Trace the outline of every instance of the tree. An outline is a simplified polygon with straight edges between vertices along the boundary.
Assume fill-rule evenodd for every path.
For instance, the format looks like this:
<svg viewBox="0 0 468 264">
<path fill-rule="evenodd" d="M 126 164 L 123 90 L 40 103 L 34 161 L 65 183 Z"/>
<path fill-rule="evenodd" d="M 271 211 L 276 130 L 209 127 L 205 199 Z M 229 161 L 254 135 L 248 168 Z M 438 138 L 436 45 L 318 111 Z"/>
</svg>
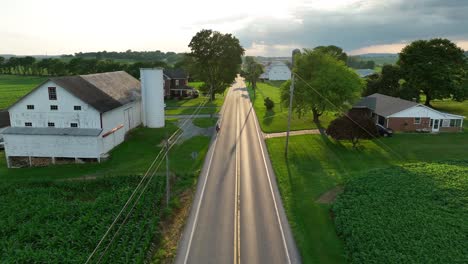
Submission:
<svg viewBox="0 0 468 264">
<path fill-rule="evenodd" d="M 206 86 L 210 95 L 210 99 L 214 101 L 216 93 L 223 93 L 227 87 L 231 84 L 240 70 L 240 66 L 242 62 L 242 55 L 244 54 L 244 50 L 241 46 L 238 39 L 230 34 L 223 34 L 219 32 L 210 30 L 200 30 L 192 39 L 189 45 L 191 52 L 189 55 L 193 57 L 197 74 L 200 79 L 205 82 Z"/>
<path fill-rule="evenodd" d="M 467 92 L 459 90 L 462 89 L 461 83 L 463 76 L 463 70 L 465 66 L 465 58 L 462 50 L 449 40 L 440 38 L 429 40 L 418 40 L 405 47 L 399 55 L 398 65 L 400 65 L 403 78 L 406 82 L 408 87 L 417 91 L 422 91 L 426 97 L 425 105 L 430 106 L 431 100 L 436 99 L 452 98 L 459 100 L 465 99 Z"/>
<path fill-rule="evenodd" d="M 399 66 L 395 65 L 384 65 L 381 74 L 376 74 L 370 75 L 367 79 L 367 86 L 365 92 L 362 94 L 365 96 L 370 95 L 374 93 L 379 93 L 395 97 L 400 97 L 401 87 L 400 83 L 401 77 Z"/>
<path fill-rule="evenodd" d="M 259 79 L 260 75 L 264 72 L 263 65 L 255 61 L 254 57 L 248 56 L 246 58 L 245 56 L 244 71 L 243 69 L 244 76 L 248 82 L 252 85 L 252 88 L 254 92 L 254 96 L 255 98 L 256 90 L 256 86 L 257 82 Z"/>
<path fill-rule="evenodd" d="M 376 126 L 373 120 L 368 117 L 360 112 L 354 112 L 352 111 L 347 114 L 336 119 L 331 122 L 326 131 L 327 135 L 331 137 L 336 140 L 347 140 L 351 141 L 354 149 L 357 145 L 360 139 L 371 139 L 378 136 L 378 132 Z"/>
<path fill-rule="evenodd" d="M 304 50 L 304 53 L 296 55 L 295 59 L 295 63 L 293 71 L 296 76 L 295 81 L 295 87 L 293 104 L 293 108 L 300 118 L 304 114 L 310 111 L 313 113 L 313 121 L 318 124 L 320 116 L 326 111 L 337 111 L 350 106 L 355 101 L 359 99 L 365 82 L 351 69 L 346 66 L 343 62 L 338 60 L 330 55 L 319 51 Z M 289 105 L 289 94 L 290 80 L 281 86 L 281 97 L 283 104 Z"/>
<path fill-rule="evenodd" d="M 313 49 L 315 50 L 324 53 L 328 54 L 345 63 L 347 62 L 348 58 L 347 54 L 344 52 L 342 48 L 332 45 L 328 45 L 330 46 L 319 46 Z"/>
<path fill-rule="evenodd" d="M 272 110 L 274 107 L 274 101 L 273 101 L 268 97 L 267 96 L 264 100 L 264 104 L 267 110 Z"/>
</svg>

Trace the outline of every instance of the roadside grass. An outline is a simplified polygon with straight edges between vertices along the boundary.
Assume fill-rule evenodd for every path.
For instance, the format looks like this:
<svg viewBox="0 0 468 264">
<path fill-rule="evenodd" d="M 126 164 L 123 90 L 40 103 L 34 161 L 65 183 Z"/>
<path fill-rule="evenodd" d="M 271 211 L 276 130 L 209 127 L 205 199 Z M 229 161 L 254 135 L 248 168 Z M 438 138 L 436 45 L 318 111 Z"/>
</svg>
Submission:
<svg viewBox="0 0 468 264">
<path fill-rule="evenodd" d="M 54 262 L 58 263 L 73 262 L 84 262 L 142 177 L 162 147 L 160 143 L 166 136 L 176 130 L 175 121 L 169 121 L 164 129 L 137 128 L 128 135 L 128 140 L 114 149 L 109 160 L 100 164 L 59 165 L 41 168 L 7 169 L 3 150 L 0 154 L 0 198 L 2 202 L 0 213 L 0 223 L 4 231 L 0 235 L 0 245 L 2 249 L 2 260 L 9 262 Z M 142 263 L 148 256 L 148 250 L 161 243 L 161 221 L 170 221 L 178 208 L 185 206 L 179 199 L 182 194 L 194 188 L 210 142 L 210 137 L 197 136 L 173 147 L 170 152 L 170 168 L 172 176 L 171 201 L 167 210 L 164 203 L 165 183 L 164 161 L 127 222 L 103 259 L 104 262 L 121 263 L 135 262 Z M 114 228 L 104 246 L 109 242 L 116 229 Z M 174 254 L 175 248 L 165 250 Z M 105 246 L 98 251 L 99 256 Z"/>
<path fill-rule="evenodd" d="M 20 98 L 25 95 L 42 82 L 46 80 L 46 77 L 27 76 L 13 75 L 0 75 L 0 109 L 4 109 L 10 106 Z"/>
<path fill-rule="evenodd" d="M 376 141 L 361 141 L 362 148 L 355 151 L 348 142 L 341 143 L 333 141 L 319 135 L 310 135 L 294 136 L 290 138 L 289 158 L 285 160 L 284 154 L 285 138 L 273 138 L 266 141 L 282 198 L 295 239 L 302 257 L 303 263 L 345 263 L 343 242 L 338 238 L 330 213 L 331 206 L 317 203 L 316 200 L 323 194 L 337 185 L 341 185 L 350 179 L 358 177 L 370 170 L 395 165 L 399 166 L 406 163 L 423 161 L 428 162 L 456 159 L 466 159 L 466 146 L 468 142 L 468 137 L 463 133 L 455 134 L 399 134 L 391 138 L 382 138 L 380 142 Z"/>
<path fill-rule="evenodd" d="M 217 118 L 197 118 L 193 119 L 193 124 L 198 127 L 203 128 L 207 128 L 215 126 L 216 122 L 217 122 Z"/>
<path fill-rule="evenodd" d="M 287 130 L 288 114 L 288 108 L 283 106 L 280 101 L 280 83 L 275 82 L 276 87 L 266 83 L 258 83 L 255 98 L 252 88 L 248 87 L 249 94 L 259 121 L 262 131 L 266 133 L 283 132 Z M 295 130 L 316 129 L 317 127 L 313 120 L 312 113 L 309 113 L 299 118 L 297 114 L 293 112 L 291 122 L 291 130 Z M 320 118 L 322 126 L 327 127 L 330 122 L 335 118 L 335 114 L 327 112 L 322 116 Z M 275 105 L 272 110 L 266 110 L 264 103 L 264 99 L 267 97 L 274 101 Z"/>
</svg>

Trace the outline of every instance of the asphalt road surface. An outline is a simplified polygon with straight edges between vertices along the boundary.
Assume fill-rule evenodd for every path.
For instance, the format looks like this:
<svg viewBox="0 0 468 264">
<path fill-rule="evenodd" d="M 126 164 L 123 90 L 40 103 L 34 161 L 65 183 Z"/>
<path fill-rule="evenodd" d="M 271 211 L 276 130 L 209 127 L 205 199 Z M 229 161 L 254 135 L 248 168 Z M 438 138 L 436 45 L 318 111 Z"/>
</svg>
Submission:
<svg viewBox="0 0 468 264">
<path fill-rule="evenodd" d="M 175 263 L 273 263 L 300 263 L 300 258 L 291 233 L 277 187 L 276 180 L 258 122 L 242 78 L 237 78 L 235 83 L 229 90 L 221 114 L 221 130 L 212 143 L 205 162 L 198 184 L 196 195 L 179 246 Z"/>
</svg>

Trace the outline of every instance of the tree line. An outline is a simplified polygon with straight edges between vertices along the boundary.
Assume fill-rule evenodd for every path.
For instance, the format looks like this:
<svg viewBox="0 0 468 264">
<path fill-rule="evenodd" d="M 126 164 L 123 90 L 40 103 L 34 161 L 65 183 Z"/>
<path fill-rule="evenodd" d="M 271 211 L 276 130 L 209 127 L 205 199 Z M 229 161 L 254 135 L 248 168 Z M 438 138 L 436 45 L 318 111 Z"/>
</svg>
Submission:
<svg viewBox="0 0 468 264">
<path fill-rule="evenodd" d="M 149 67 L 158 67 L 169 68 L 168 64 L 162 61 L 149 61 L 130 63 L 122 63 L 107 59 L 103 60 L 97 59 L 87 59 L 79 57 L 73 58 L 67 62 L 62 59 L 50 58 L 39 60 L 30 56 L 24 57 L 11 57 L 7 59 L 0 57 L 0 74 L 22 75 L 45 76 L 53 76 L 76 75 L 89 74 L 116 71 L 125 71 L 137 78 L 139 77 L 139 69 Z"/>
<path fill-rule="evenodd" d="M 124 52 L 107 51 L 91 52 L 79 52 L 74 54 L 74 57 L 80 58 L 94 58 L 100 60 L 104 59 L 121 60 L 130 60 L 144 62 L 159 61 L 163 61 L 169 64 L 173 64 L 180 60 L 183 55 L 182 53 L 168 52 L 163 52 L 159 50 L 153 51 L 132 51 L 130 49 Z M 72 55 L 67 55 L 63 57 L 73 57 Z"/>
</svg>

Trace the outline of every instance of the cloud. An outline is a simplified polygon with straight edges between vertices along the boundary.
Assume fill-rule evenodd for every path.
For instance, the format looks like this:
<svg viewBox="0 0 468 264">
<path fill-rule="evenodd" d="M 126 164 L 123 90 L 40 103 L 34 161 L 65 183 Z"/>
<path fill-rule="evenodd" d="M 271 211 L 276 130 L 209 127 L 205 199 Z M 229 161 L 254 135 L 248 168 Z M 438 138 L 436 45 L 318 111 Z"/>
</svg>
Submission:
<svg viewBox="0 0 468 264">
<path fill-rule="evenodd" d="M 427 39 L 437 37 L 449 38 L 459 43 L 465 43 L 468 39 L 468 0 L 416 0 L 408 1 L 404 0 L 370 1 L 361 0 L 348 3 L 345 7 L 337 9 L 315 9 L 311 6 L 294 10 L 292 19 L 256 19 L 250 25 L 235 32 L 247 50 L 255 50 L 255 45 L 261 44 L 268 53 L 264 55 L 282 56 L 289 55 L 290 51 L 274 48 L 276 47 L 293 46 L 303 48 L 333 44 L 354 52 L 364 48 L 379 47 L 380 52 L 388 48 L 389 52 L 397 50 L 402 45 L 417 39 Z"/>
</svg>

